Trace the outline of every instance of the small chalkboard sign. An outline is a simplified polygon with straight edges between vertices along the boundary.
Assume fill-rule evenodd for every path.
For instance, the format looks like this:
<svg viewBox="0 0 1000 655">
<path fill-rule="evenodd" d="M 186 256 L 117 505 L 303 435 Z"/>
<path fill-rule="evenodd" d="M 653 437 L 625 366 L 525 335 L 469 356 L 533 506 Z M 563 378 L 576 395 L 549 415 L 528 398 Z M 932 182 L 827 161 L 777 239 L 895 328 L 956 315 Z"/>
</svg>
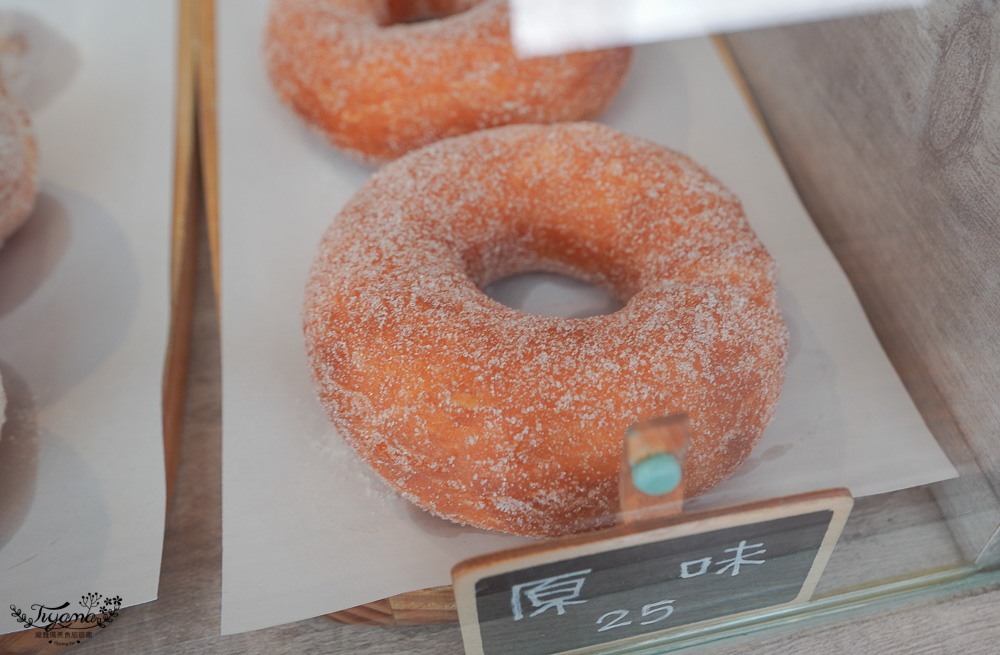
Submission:
<svg viewBox="0 0 1000 655">
<path fill-rule="evenodd" d="M 545 655 L 573 652 L 686 626 L 809 600 L 854 502 L 848 490 L 836 489 L 780 498 L 727 509 L 685 514 L 628 524 L 597 533 L 551 540 L 463 561 L 452 570 L 453 581 L 467 655 Z"/>
</svg>

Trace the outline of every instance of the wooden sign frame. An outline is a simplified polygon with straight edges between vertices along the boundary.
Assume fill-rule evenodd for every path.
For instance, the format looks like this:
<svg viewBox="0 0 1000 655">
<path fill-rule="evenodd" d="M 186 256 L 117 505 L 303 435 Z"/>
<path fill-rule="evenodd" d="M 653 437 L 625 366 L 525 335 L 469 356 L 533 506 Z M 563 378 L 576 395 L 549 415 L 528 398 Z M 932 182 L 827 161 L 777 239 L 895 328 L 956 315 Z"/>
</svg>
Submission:
<svg viewBox="0 0 1000 655">
<path fill-rule="evenodd" d="M 828 511 L 830 516 L 821 541 L 798 593 L 792 600 L 709 618 L 665 626 L 662 630 L 646 631 L 617 638 L 609 636 L 606 640 L 584 646 L 561 647 L 558 634 L 552 640 L 554 649 L 537 652 L 547 654 L 596 652 L 611 645 L 668 633 L 683 627 L 709 624 L 762 613 L 806 602 L 810 598 L 831 555 L 853 505 L 853 498 L 847 489 L 832 489 L 746 504 L 739 506 L 639 521 L 618 526 L 595 533 L 561 538 L 468 559 L 454 566 L 452 574 L 458 612 L 467 655 L 492 655 L 485 649 L 477 599 L 477 584 L 507 574 L 577 560 L 590 556 L 621 551 L 636 546 L 674 542 L 680 539 L 743 526 L 749 527 L 769 522 Z"/>
</svg>

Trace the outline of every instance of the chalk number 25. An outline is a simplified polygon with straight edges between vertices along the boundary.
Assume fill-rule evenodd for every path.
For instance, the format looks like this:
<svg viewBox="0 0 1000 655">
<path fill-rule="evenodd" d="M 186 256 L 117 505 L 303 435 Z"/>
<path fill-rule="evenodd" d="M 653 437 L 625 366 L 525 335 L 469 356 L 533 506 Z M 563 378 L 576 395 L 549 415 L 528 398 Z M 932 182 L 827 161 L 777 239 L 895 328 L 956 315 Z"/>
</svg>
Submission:
<svg viewBox="0 0 1000 655">
<path fill-rule="evenodd" d="M 647 625 L 659 622 L 669 617 L 672 613 L 674 600 L 666 600 L 644 605 L 641 611 L 641 617 L 648 617 L 656 614 L 660 614 L 658 617 L 638 623 L 641 625 Z M 598 629 L 599 633 L 613 628 L 624 627 L 632 624 L 632 620 L 624 620 L 630 610 L 622 609 L 617 609 L 604 614 L 595 622 L 599 625 L 603 624 L 607 619 L 609 622 Z"/>
</svg>

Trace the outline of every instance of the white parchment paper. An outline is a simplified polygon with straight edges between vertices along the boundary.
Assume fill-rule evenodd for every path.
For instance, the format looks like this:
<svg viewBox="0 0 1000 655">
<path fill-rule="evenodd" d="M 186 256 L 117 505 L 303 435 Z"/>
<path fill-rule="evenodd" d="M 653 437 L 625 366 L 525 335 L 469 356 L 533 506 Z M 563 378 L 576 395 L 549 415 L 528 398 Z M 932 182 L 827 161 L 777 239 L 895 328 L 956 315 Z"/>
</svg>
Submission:
<svg viewBox="0 0 1000 655">
<path fill-rule="evenodd" d="M 8 396 L 7 419 L 0 442 L 0 601 L 33 615 L 30 606 L 70 604 L 64 612 L 84 612 L 78 602 L 84 593 L 121 598 L 125 607 L 156 598 L 163 535 L 165 500 L 161 405 L 161 384 L 169 314 L 169 266 L 176 42 L 175 3 L 168 0 L 25 0 L 0 3 L 0 61 L 12 92 L 24 101 L 32 116 L 40 152 L 42 186 L 34 215 L 0 250 L 0 369 Z M 0 614 L 0 634 L 25 628 L 6 610 Z"/>
<path fill-rule="evenodd" d="M 436 518 L 397 498 L 360 463 L 329 426 L 312 389 L 301 336 L 300 309 L 307 271 L 322 231 L 371 172 L 329 149 L 277 101 L 269 86 L 259 54 L 266 2 L 221 0 L 218 23 L 222 250 L 223 378 L 223 633 L 233 633 L 303 619 L 411 590 L 450 583 L 450 567 L 465 557 L 523 543 L 523 539 L 461 527 Z M 848 486 L 857 496 L 878 493 L 955 476 L 955 472 L 926 429 L 877 342 L 843 274 L 806 215 L 780 165 L 708 40 L 692 40 L 639 48 L 624 88 L 602 121 L 691 154 L 742 197 L 753 226 L 780 264 L 782 305 L 792 333 L 791 359 L 781 404 L 760 446 L 739 474 L 691 506 L 713 506 L 835 486 Z M 558 286 L 546 283 L 518 295 L 524 307 L 551 306 Z M 600 307 L 602 299 L 581 295 L 572 308 Z"/>
</svg>

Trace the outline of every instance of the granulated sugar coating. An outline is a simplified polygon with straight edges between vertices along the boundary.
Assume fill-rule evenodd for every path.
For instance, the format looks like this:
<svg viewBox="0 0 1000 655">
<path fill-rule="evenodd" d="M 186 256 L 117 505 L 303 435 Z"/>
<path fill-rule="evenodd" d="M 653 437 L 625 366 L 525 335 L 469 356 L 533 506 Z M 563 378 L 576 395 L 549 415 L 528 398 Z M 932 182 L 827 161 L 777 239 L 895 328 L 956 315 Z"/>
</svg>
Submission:
<svg viewBox="0 0 1000 655">
<path fill-rule="evenodd" d="M 631 58 L 631 49 L 623 48 L 523 60 L 517 59 L 511 47 L 508 2 L 501 0 L 273 0 L 263 48 L 268 72 L 280 99 L 335 146 L 369 165 L 384 162 L 437 140 L 495 126 L 517 123 L 544 123 L 596 118 L 620 88 Z M 417 22 L 406 22 L 429 16 L 439 17 Z"/>
<path fill-rule="evenodd" d="M 304 336 L 319 395 L 338 431 L 393 488 L 425 509 L 458 522 L 527 535 L 555 535 L 595 528 L 612 520 L 618 504 L 617 483 L 625 427 L 638 420 L 679 412 L 689 414 L 693 439 L 685 471 L 689 495 L 701 493 L 732 474 L 758 442 L 779 398 L 787 352 L 787 333 L 776 302 L 774 262 L 748 227 L 738 200 L 687 157 L 597 124 L 576 123 L 551 126 L 508 126 L 439 142 L 384 167 L 354 196 L 326 232 L 311 270 L 304 305 Z M 493 280 L 527 271 L 550 271 L 583 278 L 628 302 L 614 314 L 584 318 L 540 317 L 504 307 L 479 291 Z"/>
<path fill-rule="evenodd" d="M 13 100 L 0 84 L 0 244 L 21 225 L 33 209 L 38 183 L 37 151 L 28 116 L 24 109 Z"/>
</svg>

